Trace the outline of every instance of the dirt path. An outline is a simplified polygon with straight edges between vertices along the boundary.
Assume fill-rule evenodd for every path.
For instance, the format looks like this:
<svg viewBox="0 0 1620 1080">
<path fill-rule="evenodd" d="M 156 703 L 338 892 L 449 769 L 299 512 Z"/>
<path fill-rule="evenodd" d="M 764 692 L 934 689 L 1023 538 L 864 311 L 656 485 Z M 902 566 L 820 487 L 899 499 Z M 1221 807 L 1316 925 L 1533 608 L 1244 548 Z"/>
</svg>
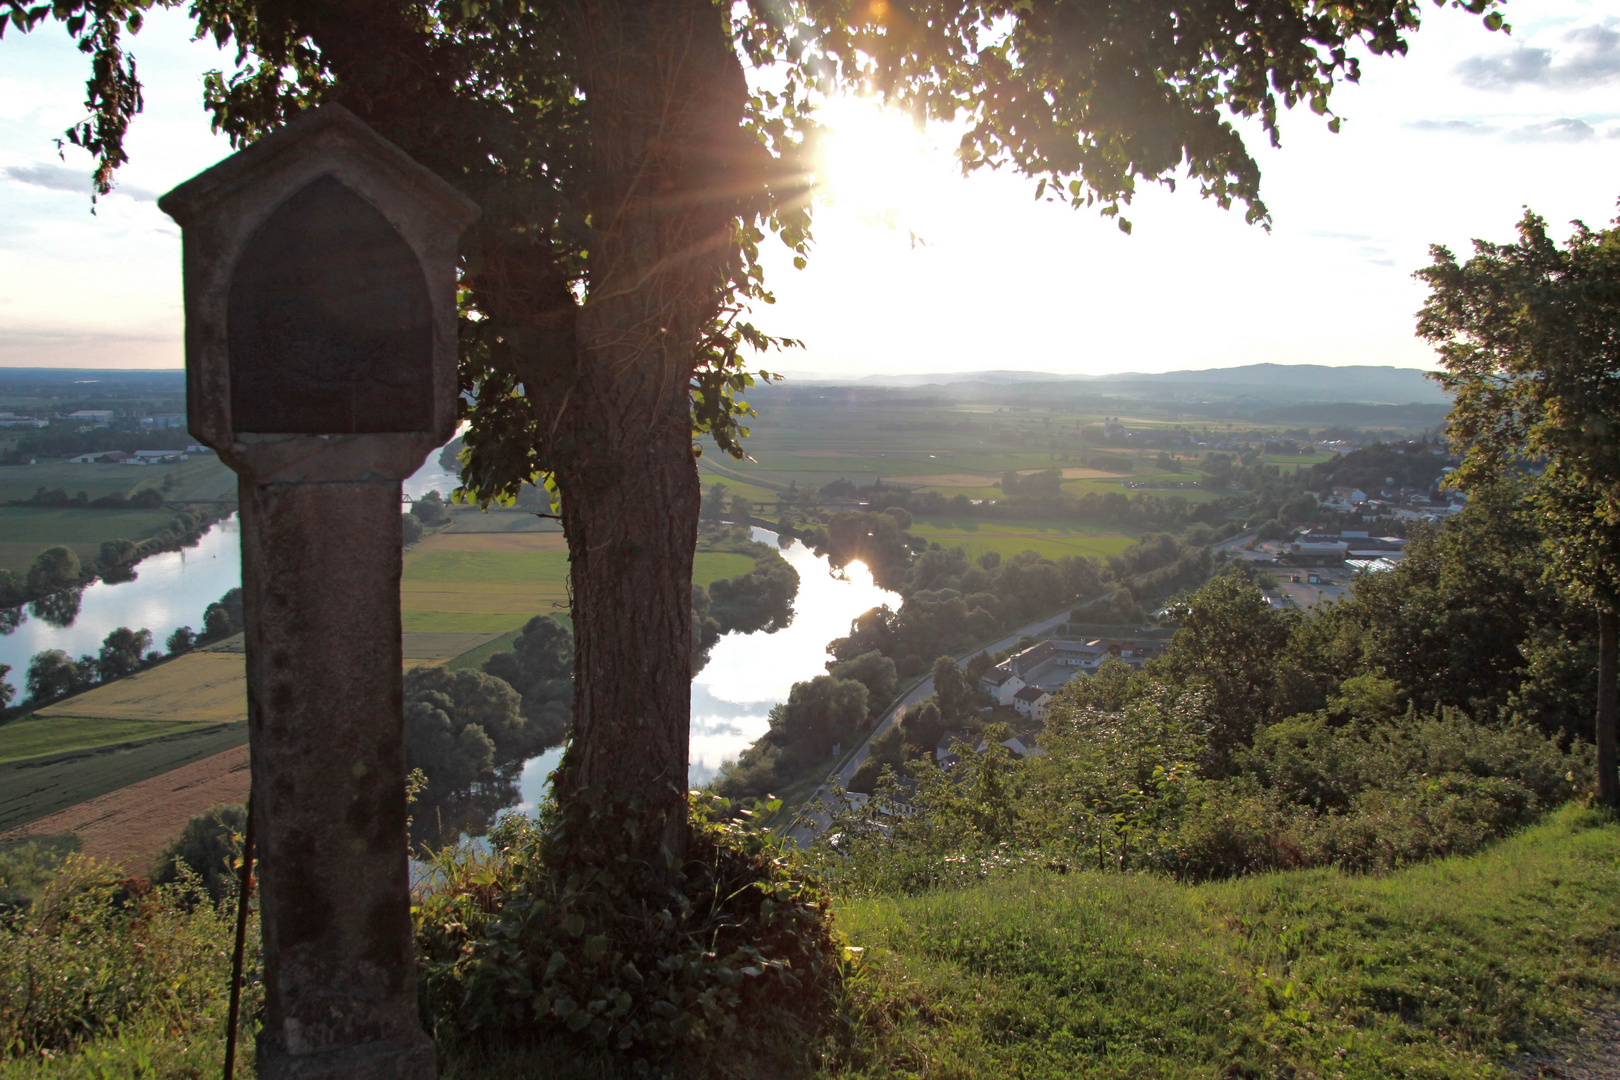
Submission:
<svg viewBox="0 0 1620 1080">
<path fill-rule="evenodd" d="M 99 796 L 0 834 L 0 841 L 71 832 L 79 837 L 82 854 L 121 864 L 129 874 L 144 874 L 165 844 L 178 835 L 188 819 L 216 803 L 245 803 L 249 789 L 248 746 L 242 745 Z"/>
</svg>

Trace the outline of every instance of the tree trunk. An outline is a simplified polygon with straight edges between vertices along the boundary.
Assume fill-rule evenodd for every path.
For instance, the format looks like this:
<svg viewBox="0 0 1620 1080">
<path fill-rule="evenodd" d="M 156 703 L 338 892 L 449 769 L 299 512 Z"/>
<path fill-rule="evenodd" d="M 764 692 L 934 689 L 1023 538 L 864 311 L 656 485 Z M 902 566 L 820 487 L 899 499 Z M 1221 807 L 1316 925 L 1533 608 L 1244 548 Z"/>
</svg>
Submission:
<svg viewBox="0 0 1620 1080">
<path fill-rule="evenodd" d="M 579 3 L 572 20 L 591 124 L 595 186 L 591 199 L 592 237 L 586 297 L 575 322 L 575 376 L 560 420 L 554 455 L 570 557 L 576 646 L 573 744 L 558 779 L 560 797 L 605 798 L 612 810 L 597 814 L 617 847 L 648 863 L 678 858 L 685 852 L 691 663 L 691 576 L 701 492 L 693 453 L 689 387 L 704 326 L 716 310 L 734 247 L 735 167 L 747 88 L 719 8 L 708 0 Z M 577 852 L 587 858 L 610 858 L 607 849 Z"/>
<path fill-rule="evenodd" d="M 1599 612 L 1599 651 L 1597 704 L 1595 734 L 1598 801 L 1609 806 L 1620 806 L 1620 778 L 1617 774 L 1617 715 L 1620 711 L 1620 687 L 1617 683 L 1617 662 L 1620 658 L 1620 614 L 1606 607 Z"/>
</svg>

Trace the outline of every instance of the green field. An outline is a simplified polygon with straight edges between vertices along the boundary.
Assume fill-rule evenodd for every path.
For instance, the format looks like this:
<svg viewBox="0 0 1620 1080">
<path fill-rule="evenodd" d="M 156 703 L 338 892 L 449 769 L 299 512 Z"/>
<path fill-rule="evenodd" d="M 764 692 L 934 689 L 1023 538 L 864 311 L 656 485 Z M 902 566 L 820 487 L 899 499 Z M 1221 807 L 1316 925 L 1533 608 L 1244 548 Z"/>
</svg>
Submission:
<svg viewBox="0 0 1620 1080">
<path fill-rule="evenodd" d="M 200 455 L 174 465 L 134 466 L 115 464 L 82 464 L 63 461 L 47 461 L 34 465 L 0 466 L 0 503 L 32 497 L 38 488 L 61 488 L 70 496 L 82 490 L 92 499 L 111 494 L 131 494 L 143 488 L 161 489 L 167 478 L 174 478 L 170 488 L 162 493 L 169 502 L 235 500 L 237 488 L 235 474 L 214 455 Z"/>
<path fill-rule="evenodd" d="M 562 533 L 560 523 L 550 519 L 542 518 L 531 512 L 496 507 L 485 511 L 473 506 L 453 505 L 450 510 L 455 530 L 460 533 Z"/>
<path fill-rule="evenodd" d="M 31 716 L 0 726 L 0 763 L 117 744 L 135 742 L 180 731 L 195 730 L 195 723 L 187 721 L 152 721 L 52 716 Z"/>
<path fill-rule="evenodd" d="M 165 508 L 149 510 L 77 509 L 9 506 L 4 503 L 32 497 L 39 488 L 60 488 L 71 496 L 82 491 L 93 499 L 112 494 L 130 495 L 145 488 L 160 489 L 167 478 L 174 480 L 163 496 L 171 505 L 187 501 L 214 502 L 235 500 L 236 478 L 217 458 L 209 455 L 171 466 L 93 465 L 51 461 L 34 466 L 0 466 L 0 568 L 24 573 L 43 549 L 60 544 L 72 548 L 83 563 L 93 563 L 104 541 L 118 539 L 141 541 L 161 532 L 174 518 L 174 510 Z"/>
<path fill-rule="evenodd" d="M 103 541 L 115 539 L 143 540 L 159 533 L 173 521 L 174 512 L 170 510 L 81 510 L 0 506 L 0 567 L 23 575 L 45 548 L 60 545 L 71 548 L 83 564 L 94 564 Z"/>
<path fill-rule="evenodd" d="M 516 552 L 434 550 L 408 558 L 403 578 L 407 581 L 458 582 L 501 585 L 528 583 L 564 583 L 568 575 L 568 554 L 564 551 Z M 753 557 L 739 554 L 700 552 L 694 558 L 694 582 L 707 585 L 718 579 L 736 577 L 747 573 L 755 566 Z"/>
<path fill-rule="evenodd" d="M 914 534 L 947 547 L 965 547 L 973 558 L 990 551 L 999 552 L 1005 558 L 1029 549 L 1053 560 L 1070 555 L 1090 556 L 1102 559 L 1119 554 L 1136 542 L 1136 538 L 1123 532 L 1092 528 L 1061 522 L 984 519 L 972 517 L 954 518 L 920 518 L 915 518 L 911 530 Z"/>
<path fill-rule="evenodd" d="M 463 531 L 459 525 L 416 546 L 406 556 L 401 591 L 403 628 L 407 631 L 451 631 L 502 634 L 518 629 L 535 615 L 567 612 L 569 560 L 559 533 L 528 536 Z M 703 552 L 694 557 L 694 579 L 699 585 L 748 573 L 755 565 L 751 555 Z"/>
</svg>

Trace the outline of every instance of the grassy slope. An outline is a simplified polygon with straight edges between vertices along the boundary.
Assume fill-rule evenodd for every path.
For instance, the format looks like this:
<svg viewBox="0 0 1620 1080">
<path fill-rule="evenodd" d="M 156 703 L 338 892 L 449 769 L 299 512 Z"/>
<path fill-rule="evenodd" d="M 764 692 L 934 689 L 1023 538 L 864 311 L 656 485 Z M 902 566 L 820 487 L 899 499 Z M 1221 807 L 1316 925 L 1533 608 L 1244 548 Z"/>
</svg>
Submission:
<svg viewBox="0 0 1620 1080">
<path fill-rule="evenodd" d="M 1587 1007 L 1620 989 L 1620 829 L 1594 812 L 1572 808 L 1476 857 L 1435 862 L 1376 879 L 1319 871 L 1275 874 L 1227 883 L 1187 887 L 1158 877 L 1086 873 L 1025 875 L 962 891 L 910 898 L 847 901 L 836 908 L 850 943 L 865 947 L 858 1038 L 852 1058 L 831 1073 L 851 1077 L 1324 1077 L 1345 1078 L 1502 1076 L 1497 1066 L 1519 1047 L 1571 1030 Z"/>
</svg>

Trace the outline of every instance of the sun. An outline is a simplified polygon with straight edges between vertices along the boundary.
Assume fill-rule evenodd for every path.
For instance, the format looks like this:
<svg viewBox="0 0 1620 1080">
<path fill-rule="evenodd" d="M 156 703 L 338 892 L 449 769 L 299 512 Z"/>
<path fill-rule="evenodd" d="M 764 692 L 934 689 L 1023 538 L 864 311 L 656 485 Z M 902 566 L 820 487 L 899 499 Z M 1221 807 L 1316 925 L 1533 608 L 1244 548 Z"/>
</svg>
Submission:
<svg viewBox="0 0 1620 1080">
<path fill-rule="evenodd" d="M 829 100 L 819 111 L 819 118 L 827 129 L 822 145 L 823 194 L 833 207 L 852 212 L 859 217 L 897 227 L 912 221 L 939 203 L 953 177 L 954 163 L 949 153 L 934 145 L 907 115 L 886 109 L 870 99 L 848 97 Z"/>
</svg>

